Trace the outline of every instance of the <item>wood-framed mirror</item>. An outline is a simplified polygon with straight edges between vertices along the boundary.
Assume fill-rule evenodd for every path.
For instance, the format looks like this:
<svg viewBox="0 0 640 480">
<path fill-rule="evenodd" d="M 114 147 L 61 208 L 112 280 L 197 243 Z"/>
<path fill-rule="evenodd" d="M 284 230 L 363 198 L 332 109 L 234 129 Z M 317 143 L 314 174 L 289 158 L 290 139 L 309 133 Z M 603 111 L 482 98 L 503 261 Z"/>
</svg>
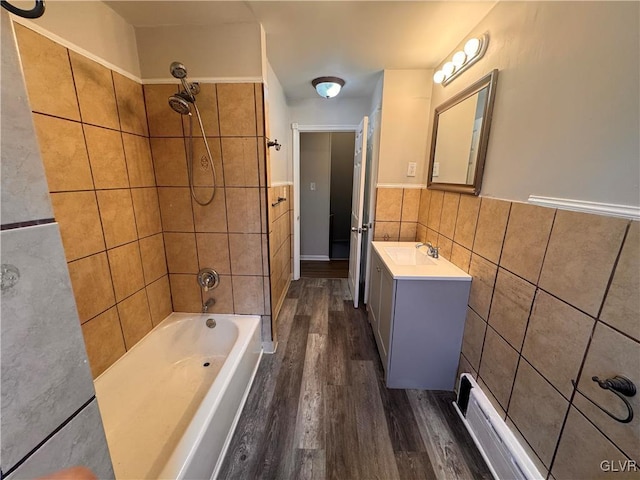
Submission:
<svg viewBox="0 0 640 480">
<path fill-rule="evenodd" d="M 428 188 L 476 195 L 480 193 L 496 90 L 498 70 L 493 71 L 436 108 L 434 114 L 429 167 Z"/>
</svg>

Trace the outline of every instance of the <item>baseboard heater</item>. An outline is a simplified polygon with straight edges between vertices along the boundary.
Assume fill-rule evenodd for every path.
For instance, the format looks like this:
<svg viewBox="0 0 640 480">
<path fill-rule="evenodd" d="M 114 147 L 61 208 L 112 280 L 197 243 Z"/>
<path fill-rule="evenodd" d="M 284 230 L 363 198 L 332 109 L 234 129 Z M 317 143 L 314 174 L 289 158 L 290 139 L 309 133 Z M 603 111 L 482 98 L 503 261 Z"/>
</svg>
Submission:
<svg viewBox="0 0 640 480">
<path fill-rule="evenodd" d="M 458 385 L 458 395 L 454 405 L 457 411 L 493 475 L 497 480 L 531 480 L 544 478 L 537 469 L 514 435 L 492 405 L 472 376 L 462 373 Z"/>
</svg>

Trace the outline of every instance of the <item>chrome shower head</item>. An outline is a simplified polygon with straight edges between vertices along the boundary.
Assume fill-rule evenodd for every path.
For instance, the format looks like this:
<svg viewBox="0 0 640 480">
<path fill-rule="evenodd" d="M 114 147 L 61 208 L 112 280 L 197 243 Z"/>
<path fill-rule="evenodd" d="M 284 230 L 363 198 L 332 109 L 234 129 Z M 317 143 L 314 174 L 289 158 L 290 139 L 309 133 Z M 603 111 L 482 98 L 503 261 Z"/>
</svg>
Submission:
<svg viewBox="0 0 640 480">
<path fill-rule="evenodd" d="M 182 115 L 191 115 L 191 109 L 188 101 L 183 96 L 181 91 L 179 94 L 173 95 L 169 97 L 168 102 L 171 108 L 178 113 Z"/>
<path fill-rule="evenodd" d="M 170 66 L 170 72 L 175 78 L 182 79 L 186 78 L 187 74 L 187 72 L 186 68 L 182 63 L 178 62 L 172 62 Z"/>
</svg>

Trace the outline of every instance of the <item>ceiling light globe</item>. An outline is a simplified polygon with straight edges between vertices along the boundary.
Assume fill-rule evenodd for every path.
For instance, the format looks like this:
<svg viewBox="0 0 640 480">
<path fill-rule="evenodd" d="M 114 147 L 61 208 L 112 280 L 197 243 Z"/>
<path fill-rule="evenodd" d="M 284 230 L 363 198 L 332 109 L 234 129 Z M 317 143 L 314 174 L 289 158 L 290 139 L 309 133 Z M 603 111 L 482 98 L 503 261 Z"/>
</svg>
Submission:
<svg viewBox="0 0 640 480">
<path fill-rule="evenodd" d="M 466 60 L 466 56 L 465 52 L 461 51 L 459 51 L 454 54 L 452 58 L 452 62 L 456 68 L 460 68 L 464 64 Z"/>
<path fill-rule="evenodd" d="M 480 52 L 481 43 L 480 39 L 476 38 L 470 38 L 466 43 L 464 47 L 464 52 L 467 56 L 471 58 L 478 54 L 479 50 Z"/>
<path fill-rule="evenodd" d="M 344 80 L 337 77 L 320 77 L 313 80 L 312 83 L 318 94 L 319 95 L 324 98 L 332 98 L 338 95 L 345 83 Z"/>
<path fill-rule="evenodd" d="M 455 69 L 455 65 L 451 62 L 447 62 L 443 65 L 442 69 L 443 73 L 444 73 L 445 77 L 449 77 L 453 73 Z"/>
<path fill-rule="evenodd" d="M 441 70 L 439 70 L 434 74 L 433 79 L 434 83 L 439 84 L 443 82 L 445 78 L 445 75 L 443 71 Z"/>
</svg>

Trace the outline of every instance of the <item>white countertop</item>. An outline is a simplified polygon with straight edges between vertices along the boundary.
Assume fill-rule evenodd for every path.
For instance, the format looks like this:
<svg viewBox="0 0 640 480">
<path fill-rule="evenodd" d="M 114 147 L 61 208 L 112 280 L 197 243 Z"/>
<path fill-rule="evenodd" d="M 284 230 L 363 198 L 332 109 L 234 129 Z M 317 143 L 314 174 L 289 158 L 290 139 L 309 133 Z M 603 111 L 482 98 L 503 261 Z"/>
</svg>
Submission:
<svg viewBox="0 0 640 480">
<path fill-rule="evenodd" d="M 471 281 L 472 277 L 461 269 L 442 257 L 435 259 L 427 255 L 428 247 L 421 247 L 418 249 L 414 248 L 418 242 L 389 242 L 373 241 L 372 245 L 384 263 L 394 279 L 405 280 L 440 280 L 463 281 Z M 407 264 L 394 253 L 405 253 L 411 257 L 415 256 L 415 260 L 417 264 Z"/>
</svg>

